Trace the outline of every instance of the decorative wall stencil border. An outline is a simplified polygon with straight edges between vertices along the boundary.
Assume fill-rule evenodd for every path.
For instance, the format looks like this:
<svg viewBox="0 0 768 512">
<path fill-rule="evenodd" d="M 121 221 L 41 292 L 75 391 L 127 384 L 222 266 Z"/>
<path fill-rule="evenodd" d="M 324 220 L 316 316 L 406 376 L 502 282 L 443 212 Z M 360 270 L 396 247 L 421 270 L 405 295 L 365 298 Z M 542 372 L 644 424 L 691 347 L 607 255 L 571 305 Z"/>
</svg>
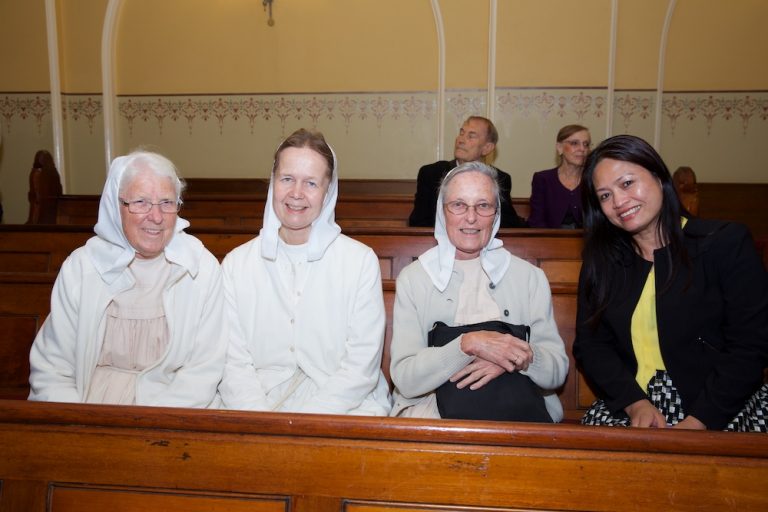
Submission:
<svg viewBox="0 0 768 512">
<path fill-rule="evenodd" d="M 590 115 L 598 119 L 602 118 L 605 114 L 605 93 L 601 91 L 593 93 L 581 91 L 562 92 L 550 91 L 515 92 L 509 91 L 497 97 L 497 109 L 504 113 L 511 113 L 520 115 L 527 118 L 535 115 L 545 120 L 552 116 L 563 118 L 569 115 L 574 115 L 581 121 Z"/>
<path fill-rule="evenodd" d="M 662 108 L 665 116 L 669 119 L 673 135 L 679 120 L 695 121 L 700 117 L 706 121 L 707 135 L 710 135 L 714 120 L 728 121 L 735 117 L 740 118 L 742 125 L 742 133 L 746 135 L 751 119 L 756 118 L 763 121 L 768 121 L 768 96 L 761 98 L 756 98 L 751 95 L 743 95 L 737 94 L 718 97 L 711 95 L 704 97 L 700 95 L 683 95 L 674 94 L 669 98 L 664 99 Z"/>
<path fill-rule="evenodd" d="M 181 98 L 175 97 L 121 97 L 118 102 L 120 115 L 128 122 L 129 134 L 133 129 L 134 123 L 156 121 L 161 134 L 166 121 L 186 120 L 190 136 L 196 121 L 216 120 L 220 135 L 224 133 L 225 121 L 247 119 L 252 134 L 257 120 L 268 121 L 274 118 L 279 119 L 284 130 L 287 119 L 295 120 L 310 119 L 313 129 L 321 119 L 331 120 L 337 117 L 343 119 L 347 133 L 353 120 L 375 118 L 379 130 L 387 117 L 395 120 L 406 117 L 413 127 L 419 119 L 431 120 L 436 111 L 436 100 L 426 94 L 422 97 L 415 95 L 404 97 L 378 95 L 374 97 L 321 95 L 313 96 L 236 96 L 218 97 L 214 96 Z"/>
<path fill-rule="evenodd" d="M 138 122 L 156 122 L 161 133 L 168 122 L 186 121 L 190 136 L 196 122 L 217 121 L 220 134 L 224 135 L 227 121 L 247 120 L 252 133 L 256 122 L 279 119 L 283 128 L 287 121 L 308 119 L 314 128 L 322 120 L 342 119 L 347 132 L 355 121 L 374 119 L 380 130 L 388 119 L 395 120 L 406 118 L 413 127 L 421 120 L 433 121 L 437 110 L 435 95 L 431 93 L 401 95 L 376 93 L 371 95 L 297 95 L 189 96 L 119 97 L 119 115 L 128 122 L 129 131 Z M 754 91 L 749 93 L 730 92 L 714 93 L 665 93 L 662 104 L 662 115 L 670 124 L 673 134 L 682 122 L 705 121 L 708 135 L 716 121 L 740 120 L 744 135 L 753 122 L 768 122 L 768 91 Z M 526 117 L 537 116 L 543 120 L 573 116 L 579 120 L 606 116 L 606 91 L 522 90 L 499 89 L 495 100 L 498 114 Z M 0 93 L 0 115 L 5 133 L 10 133 L 15 121 L 34 120 L 39 135 L 44 122 L 49 123 L 52 112 L 50 97 L 46 94 Z M 630 130 L 635 119 L 645 120 L 652 116 L 656 105 L 654 91 L 620 91 L 614 97 L 614 108 L 626 132 Z M 100 95 L 65 95 L 62 102 L 63 118 L 76 122 L 85 121 L 92 135 L 96 123 L 103 115 L 103 103 Z M 446 111 L 459 124 L 468 116 L 485 113 L 486 97 L 484 91 L 452 91 L 446 96 Z"/>
<path fill-rule="evenodd" d="M 63 115 L 64 119 L 70 118 L 76 122 L 82 118 L 86 120 L 88 124 L 89 134 L 93 135 L 94 124 L 97 118 L 103 114 L 103 105 L 100 96 L 90 96 L 92 97 L 80 98 L 73 97 L 64 99 L 63 108 L 64 108 Z"/>
<path fill-rule="evenodd" d="M 46 95 L 6 95 L 0 98 L 0 115 L 4 118 L 5 122 L 3 124 L 8 134 L 12 129 L 12 121 L 16 118 L 23 120 L 30 118 L 34 119 L 36 123 L 38 136 L 42 134 L 42 124 L 44 118 L 51 115 L 51 105 L 50 96 Z"/>
</svg>

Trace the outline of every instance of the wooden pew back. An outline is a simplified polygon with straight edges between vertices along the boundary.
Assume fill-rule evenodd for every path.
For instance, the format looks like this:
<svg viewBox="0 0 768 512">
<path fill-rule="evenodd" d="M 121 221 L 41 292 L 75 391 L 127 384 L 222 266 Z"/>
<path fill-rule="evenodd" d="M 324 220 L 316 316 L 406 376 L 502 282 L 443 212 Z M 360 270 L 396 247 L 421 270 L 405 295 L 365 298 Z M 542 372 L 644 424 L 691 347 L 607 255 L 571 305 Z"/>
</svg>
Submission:
<svg viewBox="0 0 768 512">
<path fill-rule="evenodd" d="M 124 512 L 135 510 L 345 512 L 412 512 L 556 510 L 564 511 L 661 510 L 764 510 L 768 508 L 768 437 L 759 434 L 586 427 L 575 425 L 540 425 L 505 422 L 431 421 L 425 420 L 61 404 L 18 402 L 0 402 L 0 509 L 7 512 L 105 510 Z"/>
</svg>

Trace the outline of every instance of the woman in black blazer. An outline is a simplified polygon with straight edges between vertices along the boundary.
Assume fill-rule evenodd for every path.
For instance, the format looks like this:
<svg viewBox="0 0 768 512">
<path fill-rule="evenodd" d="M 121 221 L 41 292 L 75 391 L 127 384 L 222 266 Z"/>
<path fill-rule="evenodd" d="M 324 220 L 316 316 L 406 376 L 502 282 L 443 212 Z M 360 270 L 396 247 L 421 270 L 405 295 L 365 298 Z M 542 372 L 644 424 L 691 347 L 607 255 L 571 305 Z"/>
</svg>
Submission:
<svg viewBox="0 0 768 512">
<path fill-rule="evenodd" d="M 586 424 L 754 431 L 767 431 L 768 411 L 768 386 L 763 381 L 763 371 L 768 365 L 768 277 L 748 231 L 743 225 L 693 218 L 680 207 L 668 169 L 658 154 L 644 139 L 622 134 L 605 140 L 592 152 L 584 167 L 583 188 L 585 243 L 580 284 L 574 356 L 599 398 L 581 421 Z"/>
</svg>

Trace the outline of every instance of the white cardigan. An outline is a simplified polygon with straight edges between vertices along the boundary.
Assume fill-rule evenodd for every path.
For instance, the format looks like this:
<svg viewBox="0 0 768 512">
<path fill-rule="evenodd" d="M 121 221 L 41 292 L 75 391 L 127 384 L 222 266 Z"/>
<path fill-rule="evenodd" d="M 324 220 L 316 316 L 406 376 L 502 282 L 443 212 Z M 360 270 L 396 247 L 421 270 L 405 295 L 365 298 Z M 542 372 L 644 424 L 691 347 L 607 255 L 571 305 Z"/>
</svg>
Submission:
<svg viewBox="0 0 768 512">
<path fill-rule="evenodd" d="M 215 402 L 217 388 L 223 369 L 226 346 L 226 331 L 223 319 L 223 298 L 220 267 L 215 257 L 194 237 L 180 231 L 174 235 L 174 243 L 193 263 L 187 268 L 174 264 L 170 280 L 163 292 L 163 303 L 170 336 L 169 344 L 162 358 L 139 375 L 136 382 L 136 405 L 190 407 L 206 407 Z M 63 264 L 55 283 L 51 300 L 51 312 L 36 337 L 30 353 L 30 400 L 69 402 L 83 402 L 99 357 L 104 336 L 106 308 L 114 297 L 133 286 L 135 280 L 126 266 L 111 283 L 106 283 L 94 265 L 84 246 L 74 251 Z M 88 245 L 109 244 L 98 237 L 93 237 Z"/>
<path fill-rule="evenodd" d="M 322 258 L 308 262 L 307 280 L 300 298 L 285 297 L 277 265 L 284 264 L 280 255 L 275 262 L 261 256 L 261 237 L 257 237 L 229 253 L 222 264 L 228 322 L 230 326 L 230 339 L 224 375 L 219 389 L 226 408 L 252 410 L 274 410 L 281 398 L 275 390 L 291 379 L 299 368 L 307 375 L 312 392 L 292 401 L 289 409 L 275 409 L 315 413 L 387 415 L 390 409 L 388 387 L 380 367 L 385 325 L 385 315 L 378 259 L 369 247 L 340 234 L 328 247 Z"/>
</svg>

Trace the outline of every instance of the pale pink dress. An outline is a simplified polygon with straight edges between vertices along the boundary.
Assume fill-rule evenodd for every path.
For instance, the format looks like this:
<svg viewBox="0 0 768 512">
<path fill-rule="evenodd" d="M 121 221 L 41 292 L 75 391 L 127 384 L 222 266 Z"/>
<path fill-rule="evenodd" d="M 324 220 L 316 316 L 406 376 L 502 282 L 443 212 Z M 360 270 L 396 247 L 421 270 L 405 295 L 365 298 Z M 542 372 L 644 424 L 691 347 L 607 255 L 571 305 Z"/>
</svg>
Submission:
<svg viewBox="0 0 768 512">
<path fill-rule="evenodd" d="M 106 328 L 100 355 L 92 377 L 86 399 L 87 403 L 96 403 L 130 405 L 135 404 L 136 382 L 138 375 L 148 368 L 158 363 L 165 353 L 169 340 L 169 334 L 162 301 L 162 293 L 170 276 L 171 264 L 166 261 L 164 254 L 149 260 L 137 258 L 128 266 L 136 282 L 135 286 L 115 297 L 107 309 Z"/>
</svg>

